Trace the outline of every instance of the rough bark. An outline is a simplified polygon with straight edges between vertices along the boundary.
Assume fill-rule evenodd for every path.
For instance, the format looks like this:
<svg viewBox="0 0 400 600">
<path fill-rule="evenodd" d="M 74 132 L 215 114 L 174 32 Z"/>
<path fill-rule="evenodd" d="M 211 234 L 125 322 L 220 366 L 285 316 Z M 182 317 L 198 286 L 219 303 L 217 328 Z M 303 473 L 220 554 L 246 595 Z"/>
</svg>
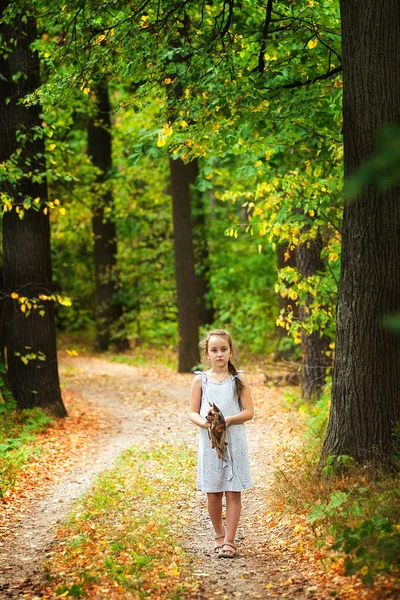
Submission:
<svg viewBox="0 0 400 600">
<path fill-rule="evenodd" d="M 174 234 L 175 266 L 178 306 L 178 328 L 179 334 L 178 357 L 178 372 L 190 372 L 194 366 L 200 362 L 198 324 L 198 308 L 196 300 L 196 286 L 192 232 L 190 187 L 193 176 L 181 159 L 174 160 L 170 157 L 171 191 L 173 212 Z"/>
<path fill-rule="evenodd" d="M 302 357 L 301 380 L 303 398 L 307 400 L 318 399 L 325 384 L 326 371 L 330 363 L 326 354 L 329 349 L 330 339 L 325 335 L 321 335 L 321 331 L 314 331 L 308 335 L 306 328 L 301 331 Z M 309 241 L 296 247 L 295 253 L 296 257 L 296 267 L 301 276 L 305 278 L 313 276 L 324 269 L 324 265 L 321 258 L 322 242 L 321 238 L 317 236 L 317 239 Z M 305 304 L 298 304 L 298 317 L 302 323 L 306 321 L 310 314 L 310 305 L 313 298 L 307 297 Z"/>
<path fill-rule="evenodd" d="M 371 185 L 363 189 L 357 199 L 345 205 L 343 221 L 343 242 L 337 318 L 337 336 L 331 410 L 327 434 L 322 453 L 322 460 L 331 455 L 349 455 L 360 462 L 377 461 L 384 464 L 388 462 L 392 453 L 392 429 L 400 420 L 400 334 L 383 327 L 384 316 L 400 312 L 400 190 L 398 186 L 382 191 Z M 400 123 L 400 4 L 398 0 L 353 2 L 341 0 L 343 54 L 343 119 L 345 177 L 351 175 L 363 161 L 371 155 L 377 135 L 386 123 Z"/>
<path fill-rule="evenodd" d="M 111 108 L 107 83 L 104 78 L 94 86 L 96 97 L 97 113 L 88 126 L 88 153 L 94 165 L 100 169 L 97 181 L 96 203 L 93 209 L 92 227 L 94 239 L 94 255 L 96 294 L 96 348 L 101 351 L 108 350 L 112 343 L 120 352 L 129 348 L 128 340 L 121 330 L 121 319 L 123 315 L 122 305 L 115 298 L 118 287 L 117 258 L 117 234 L 115 222 L 110 215 L 113 211 L 113 195 L 108 186 L 101 186 L 107 181 L 112 165 Z"/>
<path fill-rule="evenodd" d="M 39 60 L 37 54 L 31 51 L 30 45 L 36 38 L 36 21 L 29 16 L 26 23 L 17 17 L 12 25 L 0 24 L 0 33 L 4 40 L 17 39 L 17 43 L 7 57 L 0 56 L 0 72 L 3 77 L 0 88 L 0 161 L 7 161 L 20 146 L 18 165 L 26 174 L 15 183 L 3 183 L 3 190 L 14 200 L 13 210 L 5 213 L 2 222 L 2 235 L 4 270 L 4 291 L 9 296 L 13 292 L 28 298 L 39 298 L 40 294 L 52 295 L 52 281 L 49 216 L 44 204 L 47 200 L 47 185 L 45 176 L 35 182 L 30 174 L 36 169 L 42 174 L 45 168 L 44 153 L 44 139 L 39 136 L 35 141 L 33 128 L 41 126 L 40 105 L 25 106 L 17 102 L 27 94 L 34 92 L 40 84 Z M 33 308 L 29 316 L 25 316 L 16 300 L 9 300 L 5 308 L 4 331 L 7 350 L 7 365 L 10 387 L 20 409 L 39 406 L 47 409 L 57 416 L 66 416 L 66 411 L 61 398 L 57 362 L 54 311 L 52 302 L 45 301 L 45 315 L 40 317 L 38 310 Z M 28 198 L 40 198 L 39 210 L 28 209 L 21 220 L 15 209 L 22 210 L 23 201 Z M 16 136 L 18 129 L 28 135 L 26 141 L 19 144 Z M 37 355 L 30 358 L 25 366 L 20 357 L 28 354 Z M 19 72 L 25 74 L 14 83 L 11 76 Z M 0 5 L 1 15 L 9 3 L 1 1 Z M 45 361 L 37 360 L 40 353 L 45 356 Z"/>
</svg>

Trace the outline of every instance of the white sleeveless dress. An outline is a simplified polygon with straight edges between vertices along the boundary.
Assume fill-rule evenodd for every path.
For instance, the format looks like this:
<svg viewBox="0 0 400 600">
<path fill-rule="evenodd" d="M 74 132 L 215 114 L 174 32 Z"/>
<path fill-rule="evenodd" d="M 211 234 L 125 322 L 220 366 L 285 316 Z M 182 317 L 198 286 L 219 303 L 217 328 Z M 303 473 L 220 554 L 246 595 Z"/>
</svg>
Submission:
<svg viewBox="0 0 400 600">
<path fill-rule="evenodd" d="M 223 458 L 219 459 L 215 450 L 211 446 L 208 429 L 200 428 L 198 461 L 197 490 L 205 492 L 219 492 L 234 491 L 238 492 L 253 487 L 249 463 L 245 428 L 245 424 L 233 424 L 228 427 L 226 440 L 228 445 Z M 202 395 L 200 409 L 200 415 L 205 418 L 210 407 L 208 402 L 213 403 L 222 411 L 225 418 L 235 415 L 241 411 L 236 390 L 235 380 L 238 375 L 230 376 L 220 384 L 210 381 L 206 373 L 196 371 L 195 374 L 202 374 Z"/>
</svg>

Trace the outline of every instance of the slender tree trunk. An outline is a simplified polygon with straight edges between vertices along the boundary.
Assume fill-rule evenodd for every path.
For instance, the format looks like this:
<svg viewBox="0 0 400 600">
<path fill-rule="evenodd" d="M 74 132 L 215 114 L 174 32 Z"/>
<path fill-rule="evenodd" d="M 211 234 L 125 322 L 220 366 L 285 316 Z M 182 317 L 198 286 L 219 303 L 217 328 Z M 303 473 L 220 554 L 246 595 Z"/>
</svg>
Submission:
<svg viewBox="0 0 400 600">
<path fill-rule="evenodd" d="M 276 327 L 278 340 L 273 358 L 274 361 L 284 360 L 289 361 L 292 355 L 292 350 L 284 347 L 284 339 L 288 340 L 288 333 L 285 328 L 278 326 Z M 288 267 L 296 267 L 295 253 L 288 253 L 288 248 L 287 244 L 278 244 L 277 249 L 277 266 L 278 270 Z M 283 309 L 286 313 L 293 309 L 294 314 L 297 315 L 297 306 L 294 300 L 287 297 L 283 297 L 279 293 L 278 298 L 279 315 Z"/>
<path fill-rule="evenodd" d="M 170 157 L 171 188 L 173 213 L 176 282 L 177 286 L 179 343 L 178 372 L 190 372 L 194 366 L 200 362 L 198 330 L 198 308 L 196 300 L 196 285 L 194 261 L 192 233 L 191 206 L 190 187 L 193 177 L 190 171 L 181 159 L 174 160 Z"/>
<path fill-rule="evenodd" d="M 330 364 L 326 354 L 329 349 L 329 345 L 330 341 L 328 336 L 322 335 L 320 331 L 313 331 L 310 335 L 303 329 L 301 334 L 302 352 L 302 365 L 301 374 L 302 394 L 303 398 L 307 400 L 318 399 L 325 384 L 326 371 Z M 295 251 L 296 257 L 296 267 L 301 276 L 305 278 L 312 276 L 324 270 L 324 265 L 321 258 L 322 240 L 319 235 L 316 240 L 312 240 L 298 246 Z M 298 317 L 303 324 L 310 315 L 310 305 L 313 298 L 309 297 L 304 304 L 299 304 L 298 309 Z"/>
<path fill-rule="evenodd" d="M 16 183 L 3 185 L 3 189 L 13 200 L 13 209 L 5 213 L 2 221 L 4 273 L 4 289 L 7 296 L 14 292 L 28 299 L 52 294 L 52 281 L 49 214 L 44 204 L 47 200 L 47 184 L 45 175 L 44 140 L 40 135 L 41 122 L 39 105 L 24 106 L 18 102 L 27 94 L 34 92 L 40 84 L 39 60 L 37 54 L 31 51 L 30 45 L 37 37 L 35 18 L 27 17 L 25 23 L 20 16 L 10 25 L 0 24 L 0 34 L 6 43 L 11 37 L 18 41 L 7 57 L 0 56 L 0 71 L 2 78 L 0 89 L 0 161 L 7 161 L 20 146 L 18 165 L 26 174 Z M 4 325 L 7 354 L 8 377 L 11 389 L 19 408 L 44 407 L 57 416 L 66 416 L 66 411 L 61 398 L 57 365 L 56 342 L 53 302 L 44 301 L 45 316 L 40 316 L 38 309 L 32 308 L 24 314 L 18 301 L 10 300 L 7 305 Z M 27 209 L 21 220 L 24 203 L 37 198 L 41 199 L 36 209 Z M 16 142 L 18 129 L 27 135 L 25 141 Z M 36 170 L 42 174 L 39 181 L 34 181 L 30 174 Z M 1 15 L 10 2 L 0 1 Z M 19 72 L 23 74 L 15 83 L 11 77 Z"/>
<path fill-rule="evenodd" d="M 185 165 L 188 172 L 188 177 L 191 181 L 191 197 L 194 253 L 196 280 L 197 299 L 199 314 L 199 321 L 200 325 L 209 325 L 213 323 L 214 319 L 214 311 L 211 300 L 209 299 L 210 289 L 210 264 L 204 198 L 201 193 L 193 191 L 192 187 L 195 183 L 198 173 L 198 160 L 196 159 Z"/>
<path fill-rule="evenodd" d="M 100 173 L 97 179 L 98 188 L 96 203 L 93 210 L 92 226 L 94 238 L 94 255 L 96 290 L 96 348 L 101 351 L 109 349 L 112 342 L 120 352 L 129 348 L 128 341 L 122 331 L 121 320 L 123 313 L 122 307 L 115 297 L 118 286 L 117 261 L 117 234 L 115 222 L 110 214 L 113 210 L 113 198 L 111 190 L 105 184 L 112 168 L 111 109 L 107 81 L 104 79 L 95 85 L 97 113 L 88 125 L 88 153 L 94 165 L 100 169 Z"/>
<path fill-rule="evenodd" d="M 361 462 L 377 461 L 384 464 L 390 460 L 392 449 L 392 434 L 395 424 L 400 422 L 400 334 L 383 327 L 385 316 L 400 312 L 400 192 L 399 185 L 383 192 L 370 184 L 364 188 L 357 199 L 345 205 L 343 221 L 343 239 L 337 320 L 337 336 L 331 408 L 328 430 L 322 453 L 322 460 L 331 455 L 349 455 Z M 344 148 L 345 176 L 349 177 L 373 151 L 376 137 L 386 123 L 400 123 L 400 4 L 398 0 L 353 2 L 341 0 L 343 54 L 343 86 Z"/>
</svg>

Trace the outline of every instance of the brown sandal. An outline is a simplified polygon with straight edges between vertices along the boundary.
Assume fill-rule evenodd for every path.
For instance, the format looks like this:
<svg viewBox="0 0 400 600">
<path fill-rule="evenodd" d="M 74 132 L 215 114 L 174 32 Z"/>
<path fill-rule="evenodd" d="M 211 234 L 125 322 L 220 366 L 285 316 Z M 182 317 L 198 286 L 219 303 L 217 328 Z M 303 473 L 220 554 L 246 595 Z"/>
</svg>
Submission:
<svg viewBox="0 0 400 600">
<path fill-rule="evenodd" d="M 214 547 L 214 554 L 215 552 L 219 553 L 223 546 L 223 544 L 215 544 Z M 220 534 L 216 534 L 214 537 L 214 539 L 215 541 L 220 538 L 224 538 L 225 537 L 225 533 L 223 532 Z"/>
<path fill-rule="evenodd" d="M 237 550 L 234 544 L 229 542 L 224 542 L 218 555 L 219 558 L 234 558 L 237 554 Z M 229 549 L 224 551 L 223 549 L 226 545 L 233 549 L 231 550 Z"/>
</svg>

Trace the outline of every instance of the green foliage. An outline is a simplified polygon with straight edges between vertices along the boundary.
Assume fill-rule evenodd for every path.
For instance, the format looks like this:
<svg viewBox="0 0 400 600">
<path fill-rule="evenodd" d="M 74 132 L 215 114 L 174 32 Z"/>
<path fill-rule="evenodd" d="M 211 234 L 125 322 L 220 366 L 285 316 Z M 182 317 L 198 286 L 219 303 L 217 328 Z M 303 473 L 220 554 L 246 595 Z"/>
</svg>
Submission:
<svg viewBox="0 0 400 600">
<path fill-rule="evenodd" d="M 333 474 L 350 468 L 356 466 L 355 460 L 351 457 L 347 455 L 343 455 L 339 456 L 328 456 L 325 461 L 326 465 L 322 470 L 322 474 L 325 476 L 332 476 Z"/>
<path fill-rule="evenodd" d="M 372 584 L 377 574 L 398 573 L 400 570 L 400 521 L 392 522 L 388 519 L 377 516 L 371 519 L 367 519 L 352 527 L 344 527 L 343 531 L 337 536 L 333 549 L 342 551 L 346 554 L 345 567 L 345 575 L 361 574 L 363 583 Z"/>
<path fill-rule="evenodd" d="M 365 185 L 374 185 L 384 191 L 397 184 L 400 179 L 400 128 L 396 123 L 385 127 L 380 133 L 377 140 L 377 147 L 375 155 L 365 162 L 350 178 L 346 183 L 344 190 L 345 195 L 349 200 L 353 199 L 362 192 Z"/>
<path fill-rule="evenodd" d="M 5 492 L 14 486 L 18 474 L 38 451 L 34 444 L 37 434 L 47 429 L 52 424 L 52 419 L 44 412 L 38 408 L 19 411 L 16 408 L 16 402 L 5 386 L 1 379 L 0 419 L 0 498 L 4 496 Z"/>
<path fill-rule="evenodd" d="M 270 350 L 277 310 L 273 253 L 277 243 L 288 243 L 289 252 L 318 233 L 326 240 L 323 257 L 327 268 L 312 280 L 297 282 L 289 287 L 294 302 L 313 295 L 307 330 L 321 329 L 333 339 L 340 244 L 337 225 L 341 215 L 340 201 L 342 148 L 340 136 L 341 118 L 340 43 L 337 1 L 285 3 L 273 12 L 266 43 L 262 35 L 266 9 L 253 0 L 235 12 L 234 19 L 226 20 L 225 4 L 219 2 L 199 8 L 197 3 L 150 2 L 144 7 L 130 3 L 88 5 L 81 12 L 79 2 L 56 2 L 46 9 L 46 31 L 36 46 L 42 59 L 45 82 L 39 93 L 45 112 L 51 198 L 60 198 L 67 216 L 53 210 L 53 247 L 55 282 L 73 298 L 72 310 L 57 309 L 59 326 L 68 330 L 92 327 L 94 282 L 91 260 L 90 212 L 97 195 L 96 172 L 86 155 L 85 126 L 94 109 L 94 85 L 100 75 L 108 77 L 115 109 L 113 125 L 114 167 L 104 185 L 115 195 L 116 213 L 109 216 L 118 224 L 120 300 L 124 309 L 124 325 L 130 338 L 139 343 L 173 343 L 177 336 L 170 203 L 168 185 L 168 152 L 185 160 L 201 158 L 198 190 L 218 206 L 208 208 L 208 241 L 212 254 L 210 299 L 216 308 L 216 323 L 231 328 L 237 338 L 258 353 Z M 289 312 L 280 318 L 299 344 L 299 324 Z M 287 293 L 288 284 L 282 271 L 276 292 Z M 63 43 L 59 37 L 61 13 L 63 23 L 74 23 L 73 29 L 63 27 Z M 232 240 L 221 243 L 221 228 Z M 179 38 L 186 15 L 185 39 Z M 332 77 L 311 82 L 331 71 Z M 253 235 L 252 242 L 237 233 Z"/>
</svg>

